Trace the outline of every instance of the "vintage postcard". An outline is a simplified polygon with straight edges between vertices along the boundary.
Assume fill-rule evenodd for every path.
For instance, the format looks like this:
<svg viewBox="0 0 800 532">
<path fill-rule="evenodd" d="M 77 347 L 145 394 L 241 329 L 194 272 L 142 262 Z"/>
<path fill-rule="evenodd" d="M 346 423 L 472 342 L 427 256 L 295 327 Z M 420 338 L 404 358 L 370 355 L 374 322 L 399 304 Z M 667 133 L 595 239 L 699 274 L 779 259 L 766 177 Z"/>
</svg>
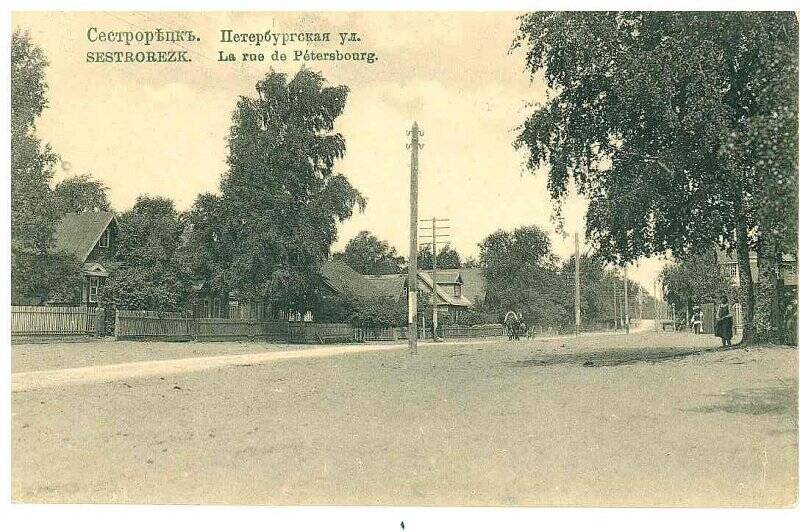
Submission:
<svg viewBox="0 0 800 532">
<path fill-rule="evenodd" d="M 788 12 L 111 12 L 14 12 L 11 32 L 10 304 L 11 368 L 11 497 L 14 503 L 599 507 L 794 507 L 798 491 L 797 225 L 798 213 L 798 16 Z"/>
</svg>

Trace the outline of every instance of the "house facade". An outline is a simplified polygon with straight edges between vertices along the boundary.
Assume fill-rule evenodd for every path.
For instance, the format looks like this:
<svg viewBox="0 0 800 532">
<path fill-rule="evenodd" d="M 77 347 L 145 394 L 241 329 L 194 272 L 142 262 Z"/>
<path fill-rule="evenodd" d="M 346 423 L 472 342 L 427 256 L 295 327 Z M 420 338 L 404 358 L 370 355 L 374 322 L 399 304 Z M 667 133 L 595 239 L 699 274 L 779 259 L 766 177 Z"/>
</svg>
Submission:
<svg viewBox="0 0 800 532">
<path fill-rule="evenodd" d="M 75 256 L 82 265 L 81 305 L 92 307 L 98 304 L 107 278 L 109 265 L 114 259 L 118 234 L 118 224 L 115 216 L 112 212 L 96 211 L 95 212 L 69 213 L 57 225 L 55 235 L 55 250 Z"/>
<path fill-rule="evenodd" d="M 735 251 L 727 252 L 717 247 L 716 252 L 716 260 L 722 274 L 725 278 L 730 280 L 732 286 L 736 287 L 740 286 L 738 257 Z M 783 254 L 780 274 L 783 280 L 784 286 L 797 288 L 797 261 L 795 256 L 790 254 Z M 752 279 L 754 283 L 758 283 L 759 279 L 758 256 L 756 252 L 750 250 L 749 259 Z"/>
</svg>

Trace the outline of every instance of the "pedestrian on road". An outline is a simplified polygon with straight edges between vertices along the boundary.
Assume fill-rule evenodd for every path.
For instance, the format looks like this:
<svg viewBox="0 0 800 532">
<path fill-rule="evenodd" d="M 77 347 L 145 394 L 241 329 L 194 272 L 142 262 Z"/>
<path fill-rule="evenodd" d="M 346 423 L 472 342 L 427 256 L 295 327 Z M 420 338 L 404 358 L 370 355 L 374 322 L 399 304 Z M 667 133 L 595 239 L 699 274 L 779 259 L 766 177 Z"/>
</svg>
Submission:
<svg viewBox="0 0 800 532">
<path fill-rule="evenodd" d="M 723 347 L 732 346 L 731 341 L 733 334 L 733 318 L 731 314 L 727 296 L 722 295 L 720 299 L 720 303 L 718 307 L 716 316 L 715 333 L 716 336 L 721 338 L 722 340 Z"/>
</svg>

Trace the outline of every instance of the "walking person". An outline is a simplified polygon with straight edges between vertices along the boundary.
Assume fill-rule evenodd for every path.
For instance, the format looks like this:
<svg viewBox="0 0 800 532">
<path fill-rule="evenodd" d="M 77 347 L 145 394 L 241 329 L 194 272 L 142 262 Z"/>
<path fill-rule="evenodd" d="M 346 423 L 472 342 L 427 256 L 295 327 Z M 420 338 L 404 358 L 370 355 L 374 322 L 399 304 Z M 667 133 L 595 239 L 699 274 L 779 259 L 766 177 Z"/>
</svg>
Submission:
<svg viewBox="0 0 800 532">
<path fill-rule="evenodd" d="M 733 334 L 733 317 L 731 314 L 727 296 L 722 295 L 720 299 L 720 303 L 717 309 L 715 327 L 715 335 L 723 340 L 722 341 L 723 347 L 732 346 L 731 341 Z"/>
</svg>

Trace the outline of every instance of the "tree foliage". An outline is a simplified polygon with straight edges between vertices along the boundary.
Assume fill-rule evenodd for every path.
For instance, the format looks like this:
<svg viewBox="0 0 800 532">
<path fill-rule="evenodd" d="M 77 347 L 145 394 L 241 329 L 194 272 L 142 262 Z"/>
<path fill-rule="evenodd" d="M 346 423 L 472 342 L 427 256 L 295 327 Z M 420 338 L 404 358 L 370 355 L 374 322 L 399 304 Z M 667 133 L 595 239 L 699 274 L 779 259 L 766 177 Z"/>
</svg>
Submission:
<svg viewBox="0 0 800 532">
<path fill-rule="evenodd" d="M 11 304 L 48 302 L 54 300 L 64 303 L 79 301 L 81 281 L 80 266 L 75 258 L 53 251 L 54 233 L 59 214 L 53 207 L 53 198 L 50 183 L 57 158 L 49 146 L 36 136 L 36 121 L 47 105 L 45 71 L 48 64 L 44 53 L 31 39 L 27 32 L 14 30 L 11 44 L 11 220 Z"/>
<path fill-rule="evenodd" d="M 445 244 L 437 249 L 436 257 L 437 269 L 456 269 L 461 267 L 462 263 L 460 255 L 457 250 L 451 248 L 449 244 Z M 418 266 L 420 269 L 427 270 L 433 269 L 433 253 L 431 245 L 425 245 L 420 250 L 418 254 Z"/>
<path fill-rule="evenodd" d="M 511 231 L 498 230 L 486 237 L 479 245 L 479 260 L 485 272 L 486 286 L 486 295 L 485 304 L 495 315 L 496 321 L 500 322 L 507 311 L 511 310 L 523 313 L 525 322 L 529 325 L 560 325 L 565 319 L 566 313 L 562 303 L 564 288 L 558 274 L 558 265 L 556 257 L 552 252 L 549 237 L 540 229 L 534 226 L 524 226 Z"/>
<path fill-rule="evenodd" d="M 678 259 L 675 263 L 665 267 L 660 274 L 661 281 L 665 290 L 667 303 L 674 306 L 679 313 L 684 313 L 696 305 L 714 302 L 719 296 L 724 295 L 731 297 L 733 290 L 729 280 L 723 276 L 717 264 L 714 252 L 709 252 Z"/>
<path fill-rule="evenodd" d="M 36 135 L 35 122 L 47 105 L 45 71 L 48 64 L 43 51 L 30 38 L 28 33 L 17 30 L 12 34 L 11 53 L 11 227 L 12 249 L 46 253 L 52 245 L 54 228 L 59 216 L 52 207 L 50 183 L 57 158 L 48 145 L 40 141 Z"/>
<path fill-rule="evenodd" d="M 102 296 L 104 305 L 112 305 L 120 308 L 140 310 L 153 309 L 168 311 L 178 311 L 187 309 L 190 293 L 190 276 L 183 238 L 186 224 L 175 208 L 172 200 L 160 197 L 140 196 L 131 210 L 124 212 L 118 217 L 119 229 L 116 254 L 116 267 L 112 266 L 110 275 Z"/>
<path fill-rule="evenodd" d="M 238 99 L 228 139 L 228 169 L 222 180 L 220 196 L 202 195 L 194 205 L 190 218 L 193 234 L 190 238 L 214 266 L 217 288 L 237 291 L 241 297 L 272 300 L 287 308 L 311 308 L 321 282 L 319 266 L 328 256 L 337 233 L 337 224 L 351 216 L 355 208 L 364 208 L 365 200 L 343 175 L 334 171 L 334 164 L 344 155 L 345 143 L 342 135 L 334 131 L 334 123 L 344 110 L 348 89 L 344 86 L 326 86 L 324 78 L 317 73 L 302 68 L 290 81 L 286 75 L 270 71 L 256 86 L 258 97 L 243 96 Z"/>
<path fill-rule="evenodd" d="M 405 258 L 399 255 L 394 247 L 389 245 L 387 241 L 378 239 L 375 235 L 368 231 L 362 231 L 349 240 L 343 252 L 335 253 L 332 258 L 341 260 L 347 264 L 356 271 L 364 275 L 378 275 L 398 273 L 405 267 Z"/>
<path fill-rule="evenodd" d="M 53 190 L 55 208 L 59 215 L 63 216 L 64 214 L 97 211 L 110 211 L 111 207 L 107 195 L 108 188 L 100 181 L 95 179 L 88 173 L 67 178 L 56 184 Z"/>
<path fill-rule="evenodd" d="M 565 198 L 570 180 L 588 200 L 587 235 L 597 246 L 605 260 L 621 263 L 669 250 L 679 257 L 705 251 L 719 241 L 729 248 L 738 246 L 742 284 L 749 293 L 746 299 L 747 330 L 752 328 L 752 289 L 747 254 L 775 223 L 774 210 L 779 203 L 788 214 L 785 219 L 796 220 L 797 86 L 797 19 L 793 13 L 749 13 L 651 12 L 571 13 L 533 13 L 523 17 L 513 46 L 525 49 L 528 71 L 543 76 L 549 88 L 549 99 L 526 120 L 515 145 L 528 151 L 528 167 L 549 166 L 548 188 L 557 205 Z M 778 232 L 789 241 L 796 242 L 796 222 L 779 222 Z"/>
</svg>

